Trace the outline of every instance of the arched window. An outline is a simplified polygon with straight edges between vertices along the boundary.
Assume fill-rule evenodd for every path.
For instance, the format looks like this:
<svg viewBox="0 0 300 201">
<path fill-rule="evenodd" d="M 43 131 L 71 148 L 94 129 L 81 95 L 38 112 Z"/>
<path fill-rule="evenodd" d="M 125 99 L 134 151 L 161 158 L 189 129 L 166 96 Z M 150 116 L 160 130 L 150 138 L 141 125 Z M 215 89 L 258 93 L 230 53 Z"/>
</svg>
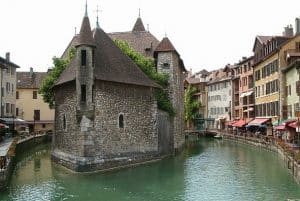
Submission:
<svg viewBox="0 0 300 201">
<path fill-rule="evenodd" d="M 120 114 L 118 120 L 118 124 L 119 128 L 124 128 L 124 118 L 123 114 Z"/>
<path fill-rule="evenodd" d="M 66 121 L 66 114 L 64 114 L 63 117 L 63 130 L 66 131 L 66 126 L 67 128 Z"/>
</svg>

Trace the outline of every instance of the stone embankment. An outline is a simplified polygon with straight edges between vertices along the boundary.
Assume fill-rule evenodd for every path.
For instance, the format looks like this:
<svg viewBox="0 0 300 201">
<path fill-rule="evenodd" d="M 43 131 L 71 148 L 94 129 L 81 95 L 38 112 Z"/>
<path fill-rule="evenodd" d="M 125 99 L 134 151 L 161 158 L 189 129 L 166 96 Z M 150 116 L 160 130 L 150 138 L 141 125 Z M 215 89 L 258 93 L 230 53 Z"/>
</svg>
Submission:
<svg viewBox="0 0 300 201">
<path fill-rule="evenodd" d="M 219 132 L 223 137 L 223 139 L 228 140 L 235 141 L 246 144 L 257 146 L 265 149 L 270 151 L 278 153 L 280 157 L 284 162 L 285 165 L 290 171 L 293 175 L 295 179 L 299 184 L 300 182 L 300 159 L 296 158 L 294 153 L 299 153 L 299 151 L 289 149 L 285 147 L 285 143 L 279 140 L 272 137 L 254 137 L 245 135 L 245 134 L 241 136 L 239 135 L 234 135 L 229 133 L 223 132 Z"/>
<path fill-rule="evenodd" d="M 0 171 L 0 191 L 5 189 L 7 185 L 9 182 L 12 172 L 13 169 L 15 156 L 19 153 L 23 152 L 39 144 L 50 141 L 52 137 L 46 134 L 42 134 L 40 135 L 28 136 L 20 139 L 19 137 L 14 138 L 12 139 L 8 139 L 3 142 L 1 142 L 0 147 L 1 164 Z"/>
</svg>

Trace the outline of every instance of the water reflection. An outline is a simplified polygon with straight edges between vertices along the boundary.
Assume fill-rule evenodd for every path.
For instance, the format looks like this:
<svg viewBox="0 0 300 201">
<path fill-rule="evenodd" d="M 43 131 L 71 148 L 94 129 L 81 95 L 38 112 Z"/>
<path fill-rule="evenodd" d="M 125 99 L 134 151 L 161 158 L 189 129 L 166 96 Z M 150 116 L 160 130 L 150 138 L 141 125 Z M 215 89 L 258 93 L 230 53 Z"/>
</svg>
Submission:
<svg viewBox="0 0 300 201">
<path fill-rule="evenodd" d="M 300 187 L 296 184 L 291 175 L 283 166 L 282 162 L 275 154 L 249 146 L 217 140 L 201 138 L 197 141 L 188 141 L 185 153 L 178 157 L 165 159 L 159 162 L 112 172 L 92 174 L 74 174 L 50 162 L 50 145 L 38 147 L 30 152 L 19 157 L 9 189 L 5 192 L 0 194 L 0 200 L 76 200 L 128 200 L 132 201 L 139 200 L 186 200 L 190 201 L 199 200 L 285 200 L 289 198 L 300 198 Z"/>
</svg>

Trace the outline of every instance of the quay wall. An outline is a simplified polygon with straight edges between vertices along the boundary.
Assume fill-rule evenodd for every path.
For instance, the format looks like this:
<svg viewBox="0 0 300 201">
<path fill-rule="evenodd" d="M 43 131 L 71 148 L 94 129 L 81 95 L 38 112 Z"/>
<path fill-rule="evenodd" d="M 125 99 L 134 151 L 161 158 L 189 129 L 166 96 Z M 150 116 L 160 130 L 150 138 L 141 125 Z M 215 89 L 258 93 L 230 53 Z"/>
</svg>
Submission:
<svg viewBox="0 0 300 201">
<path fill-rule="evenodd" d="M 296 160 L 283 150 L 283 148 L 278 145 L 275 140 L 269 140 L 267 141 L 263 139 L 259 138 L 251 138 L 243 136 L 230 135 L 222 133 L 223 139 L 226 140 L 235 141 L 240 143 L 252 145 L 268 150 L 273 152 L 278 153 L 279 156 L 284 162 L 285 167 L 289 169 L 297 183 L 300 183 L 300 160 L 298 163 Z"/>
<path fill-rule="evenodd" d="M 30 149 L 35 146 L 43 143 L 50 142 L 51 140 L 51 136 L 50 136 L 46 134 L 42 135 L 32 136 L 19 140 L 17 143 L 15 151 L 15 155 L 14 157 L 10 157 L 9 162 L 8 160 L 7 168 L 3 171 L 0 172 L 0 191 L 5 189 L 9 183 L 14 167 L 15 163 L 15 156 L 23 152 Z"/>
</svg>

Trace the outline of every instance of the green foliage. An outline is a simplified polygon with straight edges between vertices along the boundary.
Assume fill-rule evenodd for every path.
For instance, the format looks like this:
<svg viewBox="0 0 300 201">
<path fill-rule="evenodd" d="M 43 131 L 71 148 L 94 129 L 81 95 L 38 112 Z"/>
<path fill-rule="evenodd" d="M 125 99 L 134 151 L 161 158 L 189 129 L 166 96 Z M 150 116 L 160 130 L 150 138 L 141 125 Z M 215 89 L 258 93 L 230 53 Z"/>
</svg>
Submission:
<svg viewBox="0 0 300 201">
<path fill-rule="evenodd" d="M 130 57 L 137 66 L 151 79 L 160 85 L 163 88 L 155 90 L 155 96 L 157 100 L 158 106 L 158 108 L 169 113 L 170 117 L 175 115 L 175 111 L 168 95 L 167 89 L 169 77 L 169 75 L 164 73 L 160 73 L 156 71 L 155 66 L 153 59 L 147 58 L 143 56 L 134 50 L 129 46 L 127 42 L 120 40 L 115 40 L 116 45 L 129 57 Z"/>
<path fill-rule="evenodd" d="M 47 103 L 48 103 L 50 108 L 54 106 L 54 93 L 52 89 L 54 85 L 58 79 L 60 75 L 64 70 L 71 60 L 75 54 L 75 49 L 73 48 L 69 51 L 69 55 L 67 59 L 63 59 L 55 57 L 53 58 L 53 62 L 54 66 L 47 76 L 43 81 L 41 86 L 39 90 L 39 93 L 43 96 L 43 100 Z"/>
<path fill-rule="evenodd" d="M 197 88 L 190 86 L 188 86 L 187 90 L 185 92 L 185 104 L 184 102 L 185 110 L 185 120 L 190 121 L 195 119 L 198 113 L 199 109 L 201 105 L 201 103 L 197 100 L 194 99 L 193 96 L 197 91 Z"/>
</svg>

